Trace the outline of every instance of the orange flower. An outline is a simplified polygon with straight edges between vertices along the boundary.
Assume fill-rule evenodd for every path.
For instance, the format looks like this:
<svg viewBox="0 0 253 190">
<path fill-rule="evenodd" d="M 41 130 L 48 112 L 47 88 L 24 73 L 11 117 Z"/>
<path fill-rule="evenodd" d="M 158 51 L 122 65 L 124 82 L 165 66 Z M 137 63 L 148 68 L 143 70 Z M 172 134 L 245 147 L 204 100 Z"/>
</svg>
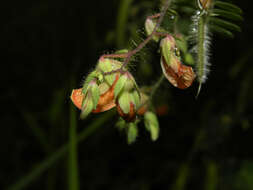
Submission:
<svg viewBox="0 0 253 190">
<path fill-rule="evenodd" d="M 100 95 L 96 109 L 91 112 L 96 113 L 97 113 L 106 111 L 111 109 L 116 106 L 116 105 L 114 101 L 114 88 L 117 81 L 119 77 L 119 75 L 117 75 L 115 80 L 113 84 L 107 91 Z M 82 104 L 85 97 L 85 94 L 82 93 L 82 88 L 78 89 L 75 89 L 73 90 L 71 95 L 71 99 L 74 104 L 78 109 L 82 109 Z"/>
</svg>

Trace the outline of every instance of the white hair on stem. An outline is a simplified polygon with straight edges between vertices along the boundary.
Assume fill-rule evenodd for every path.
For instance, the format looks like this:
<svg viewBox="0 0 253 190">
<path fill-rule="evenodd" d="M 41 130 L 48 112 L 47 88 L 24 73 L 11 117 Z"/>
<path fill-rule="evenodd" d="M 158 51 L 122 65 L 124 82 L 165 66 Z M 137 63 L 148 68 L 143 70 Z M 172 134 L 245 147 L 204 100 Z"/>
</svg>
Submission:
<svg viewBox="0 0 253 190">
<path fill-rule="evenodd" d="M 207 76 L 210 71 L 209 67 L 211 65 L 209 61 L 210 53 L 209 49 L 211 42 L 210 33 L 209 35 L 208 25 L 206 17 L 206 12 L 204 11 L 197 11 L 195 15 L 192 17 L 193 25 L 192 23 L 191 35 L 191 39 L 194 45 L 194 46 L 193 50 L 195 54 L 196 64 L 195 70 L 196 68 L 197 77 L 199 84 L 197 95 L 197 97 L 201 89 L 202 84 L 206 82 L 207 78 Z"/>
</svg>

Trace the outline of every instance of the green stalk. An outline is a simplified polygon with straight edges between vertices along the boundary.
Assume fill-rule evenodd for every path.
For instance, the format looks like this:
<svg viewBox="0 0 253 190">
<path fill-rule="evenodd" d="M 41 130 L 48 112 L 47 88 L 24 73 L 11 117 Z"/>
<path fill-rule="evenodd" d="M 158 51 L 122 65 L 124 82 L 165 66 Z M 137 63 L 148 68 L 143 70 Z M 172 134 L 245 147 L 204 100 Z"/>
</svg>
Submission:
<svg viewBox="0 0 253 190">
<path fill-rule="evenodd" d="M 26 175 L 9 187 L 8 186 L 7 190 L 19 190 L 27 188 L 31 182 L 32 182 L 37 179 L 40 175 L 47 170 L 65 155 L 68 153 L 69 148 L 70 144 L 66 143 L 52 154 L 52 155 L 47 158 L 34 168 Z M 105 125 L 105 122 L 112 118 L 115 112 L 111 111 L 101 115 L 101 116 L 88 126 L 77 136 L 77 143 L 79 143 L 84 140 L 85 140 L 90 136 L 96 132 L 99 128 Z"/>
<path fill-rule="evenodd" d="M 133 0 L 121 0 L 120 5 L 118 10 L 117 21 L 116 35 L 117 37 L 117 47 L 121 48 L 124 45 L 125 41 L 125 36 L 126 26 L 128 15 L 129 8 Z"/>
<path fill-rule="evenodd" d="M 207 72 L 207 68 L 206 68 L 208 65 L 207 61 L 208 59 L 208 43 L 209 43 L 208 39 L 207 28 L 207 23 L 206 14 L 207 13 L 203 12 L 198 15 L 197 18 L 197 52 L 197 75 L 199 83 L 199 89 L 198 87 L 197 97 L 199 94 L 201 89 L 202 83 L 204 83 L 206 78 Z"/>
<path fill-rule="evenodd" d="M 79 183 L 78 164 L 78 156 L 77 137 L 76 131 L 77 127 L 77 119 L 76 112 L 73 105 L 72 106 L 72 102 L 70 102 L 70 118 L 69 137 L 69 150 L 68 169 L 68 180 L 69 190 L 79 190 Z"/>
</svg>

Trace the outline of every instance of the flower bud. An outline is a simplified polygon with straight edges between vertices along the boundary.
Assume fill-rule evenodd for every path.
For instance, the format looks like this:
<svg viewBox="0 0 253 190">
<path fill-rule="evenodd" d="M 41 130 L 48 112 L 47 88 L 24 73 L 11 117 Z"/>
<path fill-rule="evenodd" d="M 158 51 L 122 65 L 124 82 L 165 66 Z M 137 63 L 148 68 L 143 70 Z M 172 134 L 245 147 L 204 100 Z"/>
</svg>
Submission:
<svg viewBox="0 0 253 190">
<path fill-rule="evenodd" d="M 128 122 L 134 121 L 136 117 L 136 111 L 140 104 L 140 96 L 138 90 L 138 88 L 133 77 L 132 76 L 129 72 L 127 72 L 121 76 L 117 82 L 115 86 L 115 88 L 114 95 L 116 100 L 117 110 L 120 116 Z"/>
<path fill-rule="evenodd" d="M 160 43 L 161 53 L 166 62 L 168 63 L 172 62 L 170 60 L 172 53 L 173 55 L 175 50 L 176 44 L 176 43 L 174 39 L 171 35 L 167 35 L 166 37 L 162 39 Z"/>
<path fill-rule="evenodd" d="M 145 28 L 147 35 L 151 35 L 151 34 L 155 28 L 157 22 L 156 22 L 150 18 L 147 18 L 145 22 Z M 153 35 L 152 38 L 154 41 L 158 42 L 159 40 L 159 36 Z"/>
<path fill-rule="evenodd" d="M 116 106 L 114 99 L 114 88 L 117 81 L 119 77 L 119 74 L 117 74 L 114 82 L 111 87 L 105 82 L 102 83 L 98 85 L 96 81 L 94 80 L 90 82 L 87 86 L 86 93 L 84 94 L 82 88 L 73 90 L 71 95 L 71 99 L 74 104 L 77 108 L 81 109 L 83 114 L 81 114 L 81 117 L 84 118 L 91 112 L 96 113 L 103 112 L 111 109 Z M 91 106 L 92 104 L 92 108 L 91 110 Z"/>
<path fill-rule="evenodd" d="M 151 138 L 153 141 L 157 140 L 157 139 L 159 135 L 159 123 L 156 115 L 152 112 L 149 111 L 144 114 L 144 123 L 146 128 L 150 133 Z"/>
<path fill-rule="evenodd" d="M 166 38 L 162 39 L 160 44 L 161 50 L 161 65 L 163 72 L 165 76 L 173 86 L 177 87 L 181 89 L 184 89 L 190 86 L 195 78 L 195 74 L 192 69 L 191 67 L 182 64 L 179 57 L 175 53 L 176 48 L 176 44 L 174 39 L 172 36 L 168 35 Z"/>
<path fill-rule="evenodd" d="M 121 68 L 122 64 L 122 62 L 116 60 L 105 58 L 101 58 L 100 60 L 99 58 L 98 66 L 97 64 L 96 70 L 102 71 L 103 73 L 107 73 Z M 106 82 L 110 85 L 112 85 L 114 82 L 116 78 L 116 74 L 118 73 L 111 73 L 113 74 L 109 74 L 105 76 L 104 77 Z"/>
</svg>

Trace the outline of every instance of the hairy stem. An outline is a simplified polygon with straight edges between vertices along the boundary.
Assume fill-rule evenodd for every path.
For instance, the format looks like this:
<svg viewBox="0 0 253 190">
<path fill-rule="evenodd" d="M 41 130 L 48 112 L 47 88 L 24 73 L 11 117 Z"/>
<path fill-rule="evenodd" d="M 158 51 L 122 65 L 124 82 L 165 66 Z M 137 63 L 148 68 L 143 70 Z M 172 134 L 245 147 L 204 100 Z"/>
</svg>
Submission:
<svg viewBox="0 0 253 190">
<path fill-rule="evenodd" d="M 208 30 L 206 14 L 208 13 L 202 11 L 198 16 L 197 14 L 197 24 L 196 22 L 197 30 L 197 73 L 199 84 L 197 95 L 199 94 L 201 89 L 202 83 L 204 83 L 207 77 L 208 71 L 209 73 L 208 67 L 209 65 L 208 60 L 209 46 L 210 40 L 209 42 Z"/>
<path fill-rule="evenodd" d="M 166 0 L 166 1 L 163 7 L 162 12 L 155 15 L 153 16 L 155 17 L 159 17 L 159 18 L 154 29 L 150 35 L 141 43 L 133 50 L 128 52 L 129 53 L 121 54 L 114 54 L 102 55 L 101 58 L 124 58 L 124 62 L 121 68 L 113 71 L 104 73 L 104 75 L 108 75 L 112 74 L 116 72 L 123 72 L 123 69 L 127 66 L 130 61 L 131 57 L 137 53 L 143 48 L 147 45 L 148 42 L 152 39 L 153 35 L 155 35 L 157 34 L 157 30 L 160 26 L 168 9 L 170 5 L 172 0 Z"/>
</svg>

